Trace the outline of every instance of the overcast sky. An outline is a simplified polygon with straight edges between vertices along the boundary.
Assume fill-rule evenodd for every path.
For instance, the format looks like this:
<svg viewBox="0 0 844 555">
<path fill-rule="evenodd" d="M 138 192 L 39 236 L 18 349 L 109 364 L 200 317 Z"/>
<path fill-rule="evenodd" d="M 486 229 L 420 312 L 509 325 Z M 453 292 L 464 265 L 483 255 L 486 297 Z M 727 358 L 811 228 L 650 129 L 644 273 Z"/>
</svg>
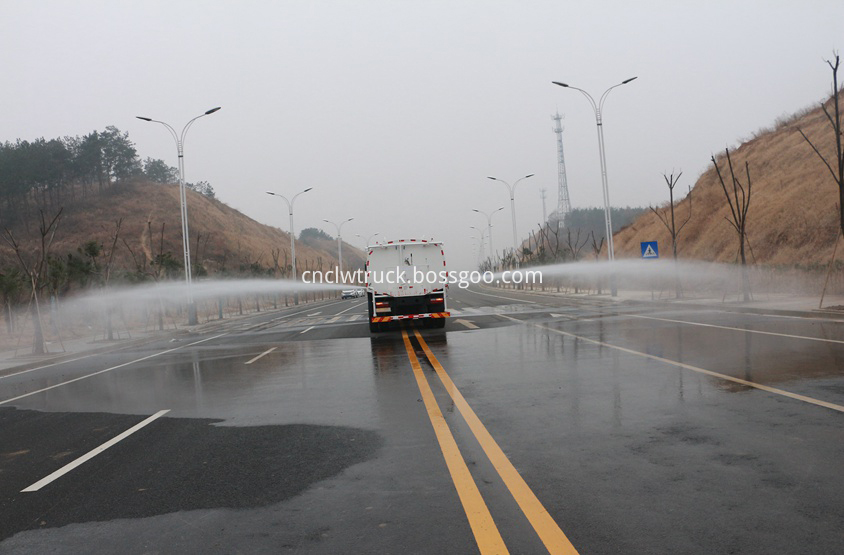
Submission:
<svg viewBox="0 0 844 555">
<path fill-rule="evenodd" d="M 608 87 L 635 75 L 639 79 L 612 92 L 603 110 L 611 205 L 644 206 L 667 200 L 662 173 L 683 170 L 683 191 L 705 170 L 711 154 L 739 142 L 778 117 L 816 103 L 831 91 L 831 72 L 823 61 L 844 44 L 844 3 L 839 0 L 733 2 L 465 1 L 204 1 L 120 2 L 3 0 L 0 21 L 0 141 L 81 135 L 113 125 L 128 133 L 142 157 L 160 158 L 176 167 L 176 145 L 163 127 L 135 119 L 136 114 L 163 120 L 180 129 L 190 118 L 218 105 L 222 110 L 195 123 L 186 138 L 186 180 L 211 182 L 219 199 L 259 221 L 288 230 L 285 203 L 264 193 L 268 189 L 287 195 L 314 187 L 295 202 L 295 228 L 321 227 L 334 236 L 335 229 L 321 221 L 356 218 L 342 228 L 344 240 L 363 247 L 363 237 L 379 232 L 390 239 L 432 237 L 446 242 L 450 267 L 467 267 L 476 261 L 469 226 L 485 227 L 486 219 L 470 210 L 507 208 L 493 217 L 495 249 L 513 246 L 508 195 L 505 185 L 486 179 L 491 175 L 511 182 L 531 172 L 537 175 L 517 185 L 515 198 L 519 233 L 524 236 L 542 220 L 541 188 L 547 189 L 549 214 L 557 204 L 556 142 L 551 117 L 558 110 L 564 117 L 564 140 L 569 192 L 573 207 L 602 206 L 595 116 L 585 97 L 551 84 L 556 79 L 599 95 Z"/>
</svg>

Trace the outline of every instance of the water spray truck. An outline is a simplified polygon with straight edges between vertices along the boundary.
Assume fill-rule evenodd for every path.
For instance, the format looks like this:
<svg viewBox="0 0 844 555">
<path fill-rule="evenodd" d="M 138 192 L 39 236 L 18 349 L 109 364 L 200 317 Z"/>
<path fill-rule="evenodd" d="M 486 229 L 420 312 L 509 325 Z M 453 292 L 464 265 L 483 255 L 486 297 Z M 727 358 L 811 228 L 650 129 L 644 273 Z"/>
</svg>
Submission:
<svg viewBox="0 0 844 555">
<path fill-rule="evenodd" d="M 450 316 L 447 307 L 448 276 L 442 243 L 423 240 L 405 239 L 369 245 L 366 266 L 366 289 L 370 331 L 374 333 L 384 330 L 390 323 L 405 320 L 422 320 L 425 325 L 436 328 L 444 327 L 446 318 Z"/>
</svg>

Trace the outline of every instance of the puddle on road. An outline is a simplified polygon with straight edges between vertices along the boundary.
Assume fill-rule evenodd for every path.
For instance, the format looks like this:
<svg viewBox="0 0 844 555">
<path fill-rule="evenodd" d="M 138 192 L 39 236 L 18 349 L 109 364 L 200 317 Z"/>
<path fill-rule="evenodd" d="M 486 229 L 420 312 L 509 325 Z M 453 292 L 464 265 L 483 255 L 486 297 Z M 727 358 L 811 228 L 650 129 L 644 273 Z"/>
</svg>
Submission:
<svg viewBox="0 0 844 555">
<path fill-rule="evenodd" d="M 35 493 L 17 493 L 44 475 L 33 475 L 32 465 L 43 466 L 43 461 L 31 461 L 24 455 L 5 460 L 0 472 L 10 479 L 15 476 L 14 491 L 5 490 L 3 504 L 8 511 L 0 521 L 0 538 L 4 539 L 22 531 L 65 526 L 69 524 L 145 517 L 198 509 L 263 507 L 293 498 L 317 483 L 340 473 L 350 466 L 371 459 L 383 443 L 377 432 L 347 427 L 297 424 L 244 427 L 217 426 L 218 420 L 163 417 L 147 428 L 138 432 Z M 27 428 L 33 418 L 48 429 L 73 429 L 75 418 L 83 425 L 93 415 L 85 413 L 41 413 L 25 410 L 1 409 L 4 423 L 3 444 L 36 442 L 16 432 Z M 118 420 L 122 429 L 128 428 L 140 418 L 135 416 L 102 414 L 101 417 Z M 28 446 L 15 447 L 15 453 Z M 54 461 L 48 472 L 57 468 Z"/>
</svg>

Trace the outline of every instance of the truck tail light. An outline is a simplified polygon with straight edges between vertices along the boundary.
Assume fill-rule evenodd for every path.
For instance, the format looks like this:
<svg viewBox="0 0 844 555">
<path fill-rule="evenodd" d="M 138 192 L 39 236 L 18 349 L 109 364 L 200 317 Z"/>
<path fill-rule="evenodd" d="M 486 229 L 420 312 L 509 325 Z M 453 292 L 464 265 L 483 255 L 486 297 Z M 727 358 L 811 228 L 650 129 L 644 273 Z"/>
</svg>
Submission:
<svg viewBox="0 0 844 555">
<path fill-rule="evenodd" d="M 388 307 L 389 305 L 389 303 L 388 302 L 380 301 L 378 302 L 376 302 L 375 305 L 377 308 Z"/>
<path fill-rule="evenodd" d="M 444 298 L 442 297 L 433 297 L 435 298 L 431 298 L 430 301 L 432 303 L 442 303 L 444 302 Z"/>
</svg>

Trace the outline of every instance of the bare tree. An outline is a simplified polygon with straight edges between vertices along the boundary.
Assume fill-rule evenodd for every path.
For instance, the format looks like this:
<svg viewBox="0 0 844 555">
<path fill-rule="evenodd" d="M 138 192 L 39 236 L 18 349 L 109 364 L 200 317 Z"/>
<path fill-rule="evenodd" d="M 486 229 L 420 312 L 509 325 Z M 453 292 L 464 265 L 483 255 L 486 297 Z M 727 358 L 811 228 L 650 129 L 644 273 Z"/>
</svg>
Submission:
<svg viewBox="0 0 844 555">
<path fill-rule="evenodd" d="M 828 267 L 827 276 L 821 295 L 819 308 L 823 307 L 823 302 L 830 273 L 834 264 L 836 252 L 839 240 L 844 231 L 844 151 L 842 151 L 842 131 L 839 104 L 839 99 L 844 86 L 839 89 L 837 78 L 837 72 L 839 68 L 840 59 L 838 53 L 834 52 L 834 62 L 826 60 L 832 71 L 833 77 L 833 88 L 832 92 L 833 110 L 832 115 L 828 110 L 825 102 L 821 102 L 821 107 L 832 129 L 835 140 L 835 159 L 832 164 L 823 156 L 818 148 L 799 127 L 797 128 L 804 139 L 824 164 L 830 172 L 839 189 L 839 200 L 838 204 L 840 233 L 836 234 L 835 242 L 831 260 Z"/>
<path fill-rule="evenodd" d="M 274 277 L 277 278 L 279 277 L 279 260 L 281 252 L 281 249 L 271 248 L 271 257 L 273 262 L 273 266 L 272 268 Z"/>
<path fill-rule="evenodd" d="M 155 254 L 153 236 L 152 223 L 149 219 L 147 224 L 150 246 L 150 254 L 152 257 L 149 264 L 149 268 L 146 272 L 157 284 L 161 278 L 165 276 L 166 268 L 166 262 L 164 252 L 164 235 L 166 222 L 162 222 L 160 231 L 159 246 L 159 251 L 158 255 Z M 165 311 L 163 301 L 160 295 L 158 297 L 157 310 L 158 330 L 164 331 L 164 319 Z"/>
<path fill-rule="evenodd" d="M 595 235 L 594 231 L 590 232 L 591 238 L 591 244 L 596 261 L 599 260 L 600 254 L 602 250 L 605 239 L 604 237 L 601 237 L 599 242 Z"/>
<path fill-rule="evenodd" d="M 746 187 L 736 177 L 728 148 L 726 150 L 726 157 L 730 173 L 732 194 L 725 183 L 715 157 L 711 157 L 720 183 L 730 209 L 730 217 L 726 219 L 738 234 L 739 238 L 739 253 L 741 261 L 741 268 L 743 300 L 750 301 L 750 287 L 747 269 L 746 248 L 747 239 L 746 235 L 747 225 L 747 215 L 751 199 L 752 184 L 749 172 L 749 164 L 745 160 L 745 168 L 747 179 Z"/>
<path fill-rule="evenodd" d="M 561 259 L 561 242 L 559 236 L 560 228 L 557 226 L 548 226 L 547 229 L 553 235 L 554 239 L 553 246 L 550 239 L 551 235 L 548 235 L 548 242 L 552 260 L 556 262 Z"/>
<path fill-rule="evenodd" d="M 292 271 L 292 266 L 289 262 L 288 255 L 289 257 L 289 253 L 286 249 L 284 252 L 284 260 L 282 278 L 287 277 Z M 284 296 L 285 302 L 285 307 L 289 306 L 289 296 L 286 291 Z"/>
<path fill-rule="evenodd" d="M 102 277 L 102 282 L 103 288 L 107 291 L 113 266 L 115 252 L 117 243 L 119 239 L 123 218 L 121 218 L 115 221 L 115 228 L 112 239 L 111 247 L 108 253 L 104 253 L 106 260 L 104 271 Z M 113 332 L 112 313 L 108 301 L 107 293 L 106 295 L 105 309 L 106 315 L 106 328 L 108 340 L 113 340 Z"/>
<path fill-rule="evenodd" d="M 281 252 L 281 249 L 273 248 L 271 250 L 271 257 L 273 262 L 272 273 L 274 278 L 278 280 L 280 273 L 279 260 Z M 279 294 L 275 293 L 273 296 L 273 308 L 276 309 L 278 308 L 278 304 Z"/>
<path fill-rule="evenodd" d="M 53 219 L 48 222 L 43 210 L 39 210 L 40 218 L 39 232 L 40 236 L 40 247 L 34 254 L 34 259 L 26 255 L 24 247 L 18 242 L 9 228 L 4 228 L 3 240 L 12 248 L 21 267 L 29 279 L 31 290 L 30 295 L 30 307 L 34 333 L 33 342 L 33 354 L 38 355 L 45 353 L 45 345 L 42 325 L 40 317 L 40 309 L 38 296 L 46 281 L 46 275 L 48 268 L 49 251 L 55 236 L 63 208 L 60 208 Z"/>
<path fill-rule="evenodd" d="M 214 232 L 205 233 L 199 232 L 196 235 L 196 246 L 194 250 L 194 260 L 193 264 L 195 268 L 194 273 L 195 277 L 200 277 L 208 275 L 208 269 L 202 264 L 203 254 L 207 253 L 208 248 L 208 244 Z"/>
<path fill-rule="evenodd" d="M 565 243 L 567 250 L 572 262 L 576 262 L 579 260 L 581 251 L 588 241 L 588 236 L 584 237 L 581 243 L 581 238 L 582 230 L 577 228 L 575 237 L 572 237 L 572 228 L 566 228 L 566 234 Z M 575 294 L 579 293 L 579 283 L 576 277 L 573 276 L 571 279 L 574 289 Z"/>
<path fill-rule="evenodd" d="M 121 238 L 121 241 L 129 253 L 133 261 L 133 265 L 135 269 L 135 274 L 139 280 L 141 276 L 146 275 L 146 268 L 147 262 L 146 257 L 142 257 L 136 254 L 134 250 L 125 238 Z"/>
<path fill-rule="evenodd" d="M 821 102 L 821 107 L 832 129 L 835 140 L 835 159 L 831 164 L 818 148 L 799 127 L 797 129 L 830 172 L 839 189 L 839 201 L 838 206 L 841 232 L 844 233 L 844 152 L 842 148 L 842 137 L 841 116 L 839 108 L 839 98 L 844 86 L 840 90 L 837 79 L 840 59 L 838 54 L 834 52 L 834 62 L 826 60 L 832 71 L 833 77 L 833 89 L 832 93 L 833 113 L 829 111 L 825 103 Z M 838 234 L 835 239 L 838 240 Z"/>
<path fill-rule="evenodd" d="M 673 194 L 673 190 L 682 174 L 681 171 L 675 178 L 673 172 L 669 175 L 662 174 L 669 189 L 669 207 L 666 209 L 658 209 L 651 206 L 650 210 L 655 214 L 668 230 L 672 240 L 672 252 L 674 260 L 677 260 L 677 238 L 682 230 L 689 221 L 692 214 L 692 203 L 691 188 L 687 197 L 689 201 L 689 210 L 686 218 L 681 225 L 677 229 L 675 217 L 675 206 Z M 670 213 L 670 222 L 669 219 L 669 211 Z"/>
<path fill-rule="evenodd" d="M 151 260 L 149 260 L 149 270 L 146 270 L 147 264 L 145 263 L 140 267 L 136 262 L 136 267 L 144 269 L 145 275 L 149 275 L 156 283 L 163 277 L 163 265 L 160 263 L 163 255 L 164 243 L 164 237 L 165 223 L 161 223 L 159 250 L 158 256 L 155 253 L 155 244 L 153 237 L 152 223 L 149 219 L 147 222 L 147 231 L 149 238 Z M 125 239 L 123 244 L 126 244 Z"/>
<path fill-rule="evenodd" d="M 568 227 L 567 230 L 565 244 L 572 261 L 575 262 L 579 259 L 581 251 L 588 241 L 588 236 L 583 238 L 581 243 L 581 235 L 582 231 L 579 227 L 576 231 L 576 236 L 572 239 L 572 230 Z"/>
<path fill-rule="evenodd" d="M 500 263 L 502 271 L 504 268 L 512 269 L 516 267 L 516 258 L 515 253 L 511 250 L 502 251 L 502 255 Z"/>
<path fill-rule="evenodd" d="M 605 237 L 601 237 L 599 242 L 597 239 L 593 230 L 590 232 L 591 238 L 591 245 L 596 262 L 599 259 L 605 241 Z M 602 284 L 600 274 L 597 278 L 597 294 L 601 295 L 602 291 Z"/>
<path fill-rule="evenodd" d="M 537 224 L 538 230 L 537 246 L 536 249 L 538 262 L 543 265 L 549 262 L 548 258 L 549 254 L 548 234 L 546 230 L 547 225 Z"/>
<path fill-rule="evenodd" d="M 653 207 L 649 207 L 651 211 L 655 214 L 668 230 L 672 241 L 672 253 L 675 264 L 675 276 L 676 294 L 677 298 L 682 298 L 682 290 L 676 266 L 677 258 L 677 237 L 688 222 L 690 221 L 692 213 L 692 204 L 691 187 L 687 196 L 689 203 L 689 208 L 687 216 L 685 220 L 678 229 L 676 225 L 675 214 L 675 206 L 673 194 L 673 190 L 682 174 L 681 171 L 675 178 L 673 172 L 669 175 L 662 174 L 669 189 L 669 198 L 670 220 L 669 222 L 668 215 L 669 210 L 659 210 Z"/>
<path fill-rule="evenodd" d="M 107 258 L 104 271 L 103 280 L 104 285 L 108 286 L 113 266 L 114 257 L 116 250 L 116 245 L 119 240 L 120 232 L 123 220 L 123 217 L 115 221 L 115 228 L 111 238 L 112 238 L 112 242 L 111 247 L 108 253 L 104 253 L 105 257 Z"/>
</svg>

